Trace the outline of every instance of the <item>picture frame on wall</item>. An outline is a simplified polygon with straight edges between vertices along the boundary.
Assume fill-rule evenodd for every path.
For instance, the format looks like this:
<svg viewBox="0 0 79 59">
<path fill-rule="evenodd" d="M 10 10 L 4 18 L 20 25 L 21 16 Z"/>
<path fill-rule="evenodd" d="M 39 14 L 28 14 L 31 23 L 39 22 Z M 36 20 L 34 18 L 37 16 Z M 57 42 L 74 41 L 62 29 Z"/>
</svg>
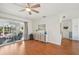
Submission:
<svg viewBox="0 0 79 59">
<path fill-rule="evenodd" d="M 38 30 L 45 30 L 46 25 L 45 24 L 42 24 L 38 25 Z"/>
</svg>

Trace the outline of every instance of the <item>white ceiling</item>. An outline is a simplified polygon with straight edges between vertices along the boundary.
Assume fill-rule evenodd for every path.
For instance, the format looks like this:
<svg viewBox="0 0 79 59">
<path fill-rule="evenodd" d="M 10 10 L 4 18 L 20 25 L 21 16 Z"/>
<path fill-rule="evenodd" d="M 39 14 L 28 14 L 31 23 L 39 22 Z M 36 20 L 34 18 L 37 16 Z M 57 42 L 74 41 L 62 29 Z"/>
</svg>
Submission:
<svg viewBox="0 0 79 59">
<path fill-rule="evenodd" d="M 72 19 L 73 18 L 79 18 L 79 4 L 77 3 L 40 3 L 41 7 L 39 8 L 38 9 L 40 13 L 37 14 L 37 13 L 32 12 L 32 15 L 30 15 L 26 12 L 28 11 L 21 12 L 19 11 L 25 7 L 25 3 L 0 3 L 0 13 L 3 12 L 1 13 L 10 14 L 8 15 L 13 14 L 11 15 L 16 16 L 20 18 L 31 19 L 38 19 L 43 17 L 41 16 L 48 16 L 46 17 L 53 16 L 51 17 L 56 16 L 64 16 L 64 15 Z"/>
</svg>

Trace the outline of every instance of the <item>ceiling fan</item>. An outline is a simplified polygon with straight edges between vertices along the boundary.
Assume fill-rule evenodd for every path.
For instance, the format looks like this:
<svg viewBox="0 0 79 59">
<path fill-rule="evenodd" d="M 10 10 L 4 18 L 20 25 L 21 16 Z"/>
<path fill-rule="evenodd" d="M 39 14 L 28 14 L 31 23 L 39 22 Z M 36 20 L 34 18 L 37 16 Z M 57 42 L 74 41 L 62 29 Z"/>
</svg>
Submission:
<svg viewBox="0 0 79 59">
<path fill-rule="evenodd" d="M 35 10 L 36 8 L 40 7 L 40 4 L 36 4 L 32 5 L 29 3 L 28 2 L 24 9 L 20 10 L 21 11 L 27 11 L 29 14 L 30 15 L 33 13 L 31 12 L 39 13 L 39 11 Z"/>
</svg>

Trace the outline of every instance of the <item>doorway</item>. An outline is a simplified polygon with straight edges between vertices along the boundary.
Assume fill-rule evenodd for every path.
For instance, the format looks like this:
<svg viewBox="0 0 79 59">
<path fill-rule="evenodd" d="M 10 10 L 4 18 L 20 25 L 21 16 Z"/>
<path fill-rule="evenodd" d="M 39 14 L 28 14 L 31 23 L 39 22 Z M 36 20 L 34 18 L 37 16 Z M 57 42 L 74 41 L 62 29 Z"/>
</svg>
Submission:
<svg viewBox="0 0 79 59">
<path fill-rule="evenodd" d="M 72 40 L 72 20 L 70 19 L 66 20 L 62 20 L 62 25 L 61 30 L 62 28 L 62 34 L 63 38 L 65 38 L 71 40 Z"/>
<path fill-rule="evenodd" d="M 62 37 L 61 42 L 62 46 L 64 44 L 66 46 L 68 44 L 72 43 L 73 38 L 72 35 L 73 37 L 72 32 L 72 19 L 63 19 L 60 24 L 60 28 Z M 71 44 L 71 45 L 72 45 L 73 44 Z"/>
<path fill-rule="evenodd" d="M 0 22 L 0 46 L 2 46 L 8 44 L 13 43 L 17 41 L 22 40 L 23 34 L 23 23 L 22 22 L 9 20 L 1 19 Z"/>
</svg>

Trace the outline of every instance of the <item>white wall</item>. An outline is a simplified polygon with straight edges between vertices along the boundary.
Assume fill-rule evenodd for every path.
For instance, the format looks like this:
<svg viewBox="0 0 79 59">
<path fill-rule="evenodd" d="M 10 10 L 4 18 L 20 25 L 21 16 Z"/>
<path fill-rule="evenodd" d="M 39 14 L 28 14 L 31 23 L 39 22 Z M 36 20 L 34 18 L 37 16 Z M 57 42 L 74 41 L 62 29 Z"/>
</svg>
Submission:
<svg viewBox="0 0 79 59">
<path fill-rule="evenodd" d="M 46 28 L 47 34 L 48 37 L 47 42 L 53 43 L 59 45 L 61 45 L 61 41 L 60 28 L 60 19 L 59 21 L 58 17 L 46 17 L 48 18 L 39 19 L 31 21 L 33 22 L 32 26 L 33 24 L 33 32 L 35 32 L 38 27 L 38 24 L 46 24 Z"/>
<path fill-rule="evenodd" d="M 72 36 L 73 40 L 79 40 L 79 19 L 73 19 L 72 22 Z"/>
<path fill-rule="evenodd" d="M 63 20 L 62 23 L 62 28 L 63 38 L 71 38 L 69 36 L 69 32 L 72 32 L 72 20 L 70 19 L 66 20 Z M 68 29 L 64 29 L 64 26 L 68 26 Z"/>
</svg>

